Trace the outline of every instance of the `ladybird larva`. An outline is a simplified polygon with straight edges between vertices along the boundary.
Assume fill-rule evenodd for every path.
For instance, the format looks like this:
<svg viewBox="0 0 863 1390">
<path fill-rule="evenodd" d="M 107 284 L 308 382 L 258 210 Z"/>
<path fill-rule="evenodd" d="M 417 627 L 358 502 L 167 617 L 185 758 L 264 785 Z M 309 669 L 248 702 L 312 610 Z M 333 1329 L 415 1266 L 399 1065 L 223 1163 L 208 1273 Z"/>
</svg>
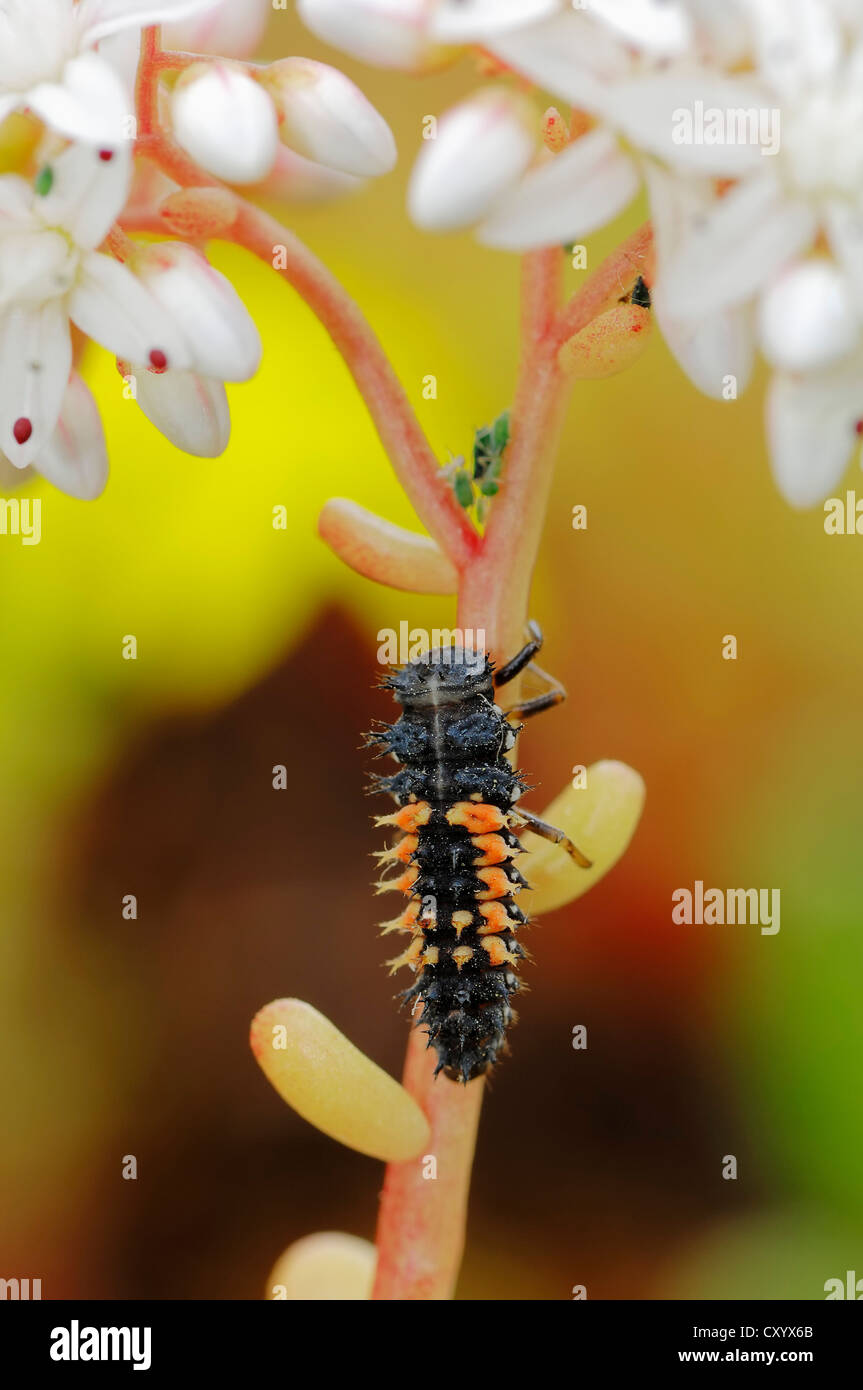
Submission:
<svg viewBox="0 0 863 1390">
<path fill-rule="evenodd" d="M 506 1030 L 515 1017 L 510 999 L 520 988 L 517 966 L 526 953 L 517 936 L 528 920 L 515 901 L 520 890 L 529 885 L 513 863 L 522 850 L 511 826 L 527 822 L 584 860 L 563 835 L 516 806 L 527 785 L 507 759 L 521 725 L 509 721 L 549 707 L 564 697 L 561 687 L 506 712 L 495 704 L 494 690 L 525 668 L 541 644 L 539 629 L 532 627 L 532 641 L 497 674 L 487 656 L 456 645 L 438 649 L 391 672 L 383 682 L 403 709 L 400 718 L 368 735 L 368 742 L 403 765 L 395 776 L 375 778 L 373 789 L 392 795 L 399 809 L 376 822 L 401 832 L 401 837 L 378 858 L 397 867 L 397 873 L 378 882 L 378 891 L 394 888 L 407 893 L 411 901 L 399 916 L 383 925 L 384 932 L 406 932 L 411 938 L 405 950 L 389 963 L 393 971 L 407 965 L 417 977 L 403 997 L 422 1006 L 416 1025 L 425 1028 L 438 1057 L 436 1072 L 465 1083 L 489 1071 L 505 1048 Z"/>
</svg>

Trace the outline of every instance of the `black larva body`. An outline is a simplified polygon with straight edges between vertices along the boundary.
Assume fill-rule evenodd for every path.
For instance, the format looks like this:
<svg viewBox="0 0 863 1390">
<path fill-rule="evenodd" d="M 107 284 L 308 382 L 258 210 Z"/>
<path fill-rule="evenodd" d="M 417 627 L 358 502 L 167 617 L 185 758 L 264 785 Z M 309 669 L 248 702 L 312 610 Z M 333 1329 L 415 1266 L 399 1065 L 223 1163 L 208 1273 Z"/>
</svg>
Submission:
<svg viewBox="0 0 863 1390">
<path fill-rule="evenodd" d="M 402 888 L 412 898 L 405 912 L 384 930 L 411 932 L 411 944 L 392 966 L 408 965 L 417 975 L 405 998 L 423 1005 L 417 1024 L 427 1029 L 441 1072 L 464 1083 L 490 1070 L 504 1047 L 506 1030 L 513 1017 L 510 999 L 520 986 L 514 967 L 524 952 L 515 935 L 526 919 L 515 905 L 514 896 L 526 883 L 511 862 L 519 852 L 519 841 L 509 828 L 509 815 L 526 786 L 506 758 L 517 731 L 496 704 L 490 660 L 454 646 L 395 670 L 384 682 L 404 711 L 398 721 L 370 735 L 369 740 L 404 765 L 394 776 L 375 778 L 375 789 L 391 794 L 401 810 L 379 820 L 406 832 L 381 858 L 404 865 L 401 875 L 378 886 Z"/>
</svg>

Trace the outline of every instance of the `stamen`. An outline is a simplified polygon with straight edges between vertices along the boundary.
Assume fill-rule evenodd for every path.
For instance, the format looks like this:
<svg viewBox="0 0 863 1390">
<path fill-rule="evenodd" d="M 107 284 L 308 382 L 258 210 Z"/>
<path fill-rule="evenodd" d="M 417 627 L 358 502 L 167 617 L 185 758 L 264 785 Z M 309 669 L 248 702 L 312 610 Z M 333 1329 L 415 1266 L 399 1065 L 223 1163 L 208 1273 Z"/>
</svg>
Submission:
<svg viewBox="0 0 863 1390">
<path fill-rule="evenodd" d="M 149 354 L 149 361 L 154 371 L 161 372 L 165 370 L 167 366 L 167 356 L 161 349 L 153 349 Z"/>
<path fill-rule="evenodd" d="M 32 423 L 27 417 L 21 417 L 14 423 L 13 430 L 13 434 L 16 441 L 19 445 L 24 445 L 31 437 L 33 428 Z"/>
</svg>

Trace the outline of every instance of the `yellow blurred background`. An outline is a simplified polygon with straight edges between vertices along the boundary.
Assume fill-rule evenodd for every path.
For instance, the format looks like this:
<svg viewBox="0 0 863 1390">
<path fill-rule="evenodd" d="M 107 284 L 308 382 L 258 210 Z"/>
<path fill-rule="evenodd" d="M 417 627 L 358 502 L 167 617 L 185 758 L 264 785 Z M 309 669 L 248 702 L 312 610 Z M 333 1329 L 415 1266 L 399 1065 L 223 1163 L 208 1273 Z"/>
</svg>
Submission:
<svg viewBox="0 0 863 1390">
<path fill-rule="evenodd" d="M 35 479 L 23 493 L 42 497 L 42 543 L 0 536 L 0 869 L 3 879 L 0 1277 L 42 1277 L 44 1297 L 259 1298 L 271 1263 L 289 1242 L 319 1228 L 372 1236 L 382 1169 L 311 1130 L 271 1092 L 247 1049 L 247 1024 L 260 1005 L 281 994 L 307 998 L 393 1074 L 399 1073 L 408 1026 L 393 1002 L 370 883 L 375 848 L 359 735 L 388 705 L 373 687 L 378 628 L 449 624 L 451 602 L 387 592 L 344 569 L 315 536 L 316 515 L 329 495 L 349 496 L 396 522 L 416 527 L 348 374 L 317 322 L 282 281 L 243 252 L 211 247 L 261 327 L 266 357 L 256 380 L 231 390 L 233 443 L 217 462 L 176 452 L 126 399 L 112 359 L 92 348 L 84 366 L 105 418 L 113 472 L 99 502 L 75 503 Z M 712 403 L 687 383 L 659 339 L 630 373 L 575 389 L 540 556 L 532 609 L 546 631 L 545 664 L 569 686 L 569 703 L 528 727 L 520 758 L 540 787 L 528 804 L 541 810 L 580 764 L 611 756 L 632 763 L 648 782 L 647 812 L 627 857 L 590 896 L 536 925 L 522 1018 L 485 1104 L 460 1297 L 565 1300 L 577 1283 L 593 1298 L 824 1297 L 824 1281 L 863 1266 L 861 1148 L 860 705 L 863 541 L 824 535 L 821 511 L 790 512 L 770 481 L 761 420 L 763 379 L 737 403 Z M 306 53 L 349 71 L 393 125 L 401 154 L 398 172 L 342 203 L 279 212 L 348 285 L 384 341 L 439 456 L 468 452 L 474 431 L 509 405 L 517 357 L 517 260 L 460 236 L 433 239 L 408 224 L 403 194 L 424 115 L 439 112 L 479 81 L 469 62 L 421 81 L 364 68 L 319 45 L 290 13 L 274 13 L 265 56 Z M 671 892 L 694 884 L 781 889 L 782 930 L 671 924 Z M 588 244 L 591 266 L 645 215 L 642 206 Z M 288 765 L 290 791 L 272 790 L 272 767 Z M 587 505 L 588 530 L 572 531 L 574 504 Z M 587 1052 L 570 1046 L 575 1024 L 588 1026 Z M 724 635 L 737 636 L 738 660 L 721 659 Z M 438 400 L 421 398 L 427 373 L 439 378 Z M 123 920 L 125 894 L 138 897 L 138 920 Z M 276 505 L 288 507 L 288 531 L 272 528 Z M 121 1177 L 126 1154 L 138 1158 L 137 1181 Z M 737 1156 L 738 1179 L 722 1179 L 724 1156 Z M 127 634 L 137 636 L 137 661 L 121 659 Z"/>
</svg>

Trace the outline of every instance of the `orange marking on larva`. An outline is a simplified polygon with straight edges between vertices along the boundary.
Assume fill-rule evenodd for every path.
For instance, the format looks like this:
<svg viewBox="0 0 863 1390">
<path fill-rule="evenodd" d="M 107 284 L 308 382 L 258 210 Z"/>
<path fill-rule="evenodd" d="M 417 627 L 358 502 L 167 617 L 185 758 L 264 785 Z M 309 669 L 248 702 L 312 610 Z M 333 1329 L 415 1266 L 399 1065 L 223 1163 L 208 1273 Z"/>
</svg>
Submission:
<svg viewBox="0 0 863 1390">
<path fill-rule="evenodd" d="M 483 949 L 488 953 L 492 966 L 499 966 L 506 963 L 517 964 L 519 959 L 511 953 L 503 939 L 498 936 L 489 936 L 482 940 Z"/>
<path fill-rule="evenodd" d="M 478 935 L 482 936 L 510 929 L 514 930 L 519 924 L 510 918 L 505 906 L 499 901 L 490 901 L 482 904 L 479 908 L 479 913 L 485 920 L 484 924 L 478 927 Z"/>
<path fill-rule="evenodd" d="M 401 891 L 408 894 L 419 875 L 419 869 L 415 866 L 411 866 L 397 879 L 393 881 L 393 886 Z"/>
<path fill-rule="evenodd" d="M 425 950 L 422 956 L 423 965 L 432 967 L 437 966 L 439 959 L 439 948 L 435 946 L 428 946 Z"/>
<path fill-rule="evenodd" d="M 423 802 L 409 803 L 391 815 L 376 817 L 376 825 L 392 825 L 408 833 L 414 833 L 421 827 L 427 825 L 431 817 L 432 811 L 430 804 Z"/>
<path fill-rule="evenodd" d="M 473 860 L 474 865 L 494 866 L 513 858 L 520 851 L 509 847 L 501 836 L 497 834 L 472 835 L 471 842 L 482 853 Z"/>
<path fill-rule="evenodd" d="M 414 834 L 406 834 L 392 849 L 392 857 L 405 864 L 409 863 L 412 855 L 416 850 L 418 846 L 418 836 Z"/>
<path fill-rule="evenodd" d="M 375 851 L 375 856 L 381 863 L 394 862 L 409 863 L 411 856 L 418 847 L 418 837 L 414 835 L 405 835 L 396 844 L 383 851 Z"/>
<path fill-rule="evenodd" d="M 476 897 L 480 901 L 503 898 L 516 891 L 517 885 L 511 883 L 506 874 L 501 868 L 492 867 L 478 870 L 477 877 L 488 885 L 487 891 L 477 893 Z"/>
<path fill-rule="evenodd" d="M 458 938 L 460 938 L 461 932 L 471 926 L 473 922 L 473 913 L 466 910 L 460 910 L 453 913 L 451 919 L 452 925 L 456 932 Z"/>
<path fill-rule="evenodd" d="M 471 834 L 489 833 L 503 829 L 506 824 L 506 815 L 497 807 L 482 803 L 458 802 L 445 814 L 449 825 L 464 827 Z"/>
<path fill-rule="evenodd" d="M 424 940 L 421 934 L 417 934 L 408 947 L 402 954 L 386 962 L 390 969 L 389 973 L 392 974 L 405 965 L 416 971 L 423 950 Z"/>
<path fill-rule="evenodd" d="M 416 902 L 411 902 L 404 912 L 394 919 L 380 924 L 382 936 L 396 931 L 414 931 L 416 927 L 420 904 Z"/>
<path fill-rule="evenodd" d="M 466 945 L 455 948 L 451 953 L 452 959 L 460 972 L 462 966 L 472 959 L 474 953 L 472 948 Z"/>
</svg>

